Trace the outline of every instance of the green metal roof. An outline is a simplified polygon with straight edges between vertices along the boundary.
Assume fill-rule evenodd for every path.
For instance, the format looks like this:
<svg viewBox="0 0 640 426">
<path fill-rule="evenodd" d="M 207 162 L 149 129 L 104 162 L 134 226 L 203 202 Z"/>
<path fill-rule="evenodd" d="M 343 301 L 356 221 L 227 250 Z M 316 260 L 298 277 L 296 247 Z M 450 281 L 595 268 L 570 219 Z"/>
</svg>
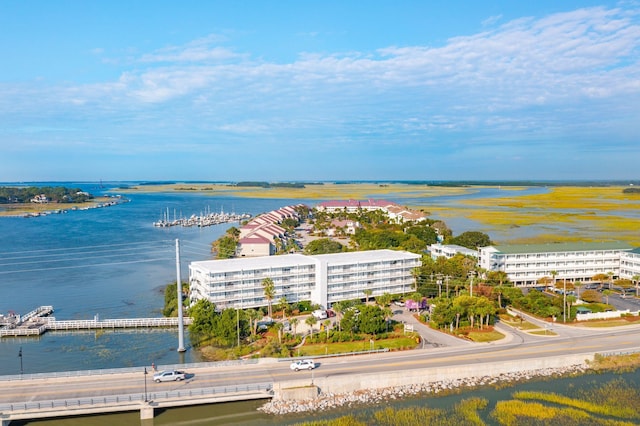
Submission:
<svg viewBox="0 0 640 426">
<path fill-rule="evenodd" d="M 499 253 L 504 254 L 538 253 L 559 252 L 595 251 L 598 250 L 632 250 L 631 246 L 625 243 L 617 242 L 575 242 L 573 243 L 562 243 L 540 244 L 508 245 L 495 246 Z"/>
</svg>

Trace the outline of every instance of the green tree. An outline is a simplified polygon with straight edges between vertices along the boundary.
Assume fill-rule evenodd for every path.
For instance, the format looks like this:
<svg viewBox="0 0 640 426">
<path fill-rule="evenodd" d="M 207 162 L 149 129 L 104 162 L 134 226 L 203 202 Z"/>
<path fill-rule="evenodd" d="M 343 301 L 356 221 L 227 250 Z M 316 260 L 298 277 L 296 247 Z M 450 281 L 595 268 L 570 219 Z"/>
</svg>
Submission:
<svg viewBox="0 0 640 426">
<path fill-rule="evenodd" d="M 162 312 L 163 316 L 168 317 L 177 317 L 178 313 L 177 288 L 175 280 L 174 282 L 165 287 L 164 302 L 164 307 Z M 189 282 L 182 282 L 183 302 L 183 308 L 188 308 L 189 304 L 189 299 L 187 296 L 189 292 Z"/>
<path fill-rule="evenodd" d="M 370 289 L 364 289 L 363 291 L 363 295 L 364 293 L 366 299 L 365 303 L 367 303 L 368 305 L 369 299 L 373 291 Z"/>
<path fill-rule="evenodd" d="M 293 334 L 296 335 L 297 333 L 297 326 L 299 322 L 299 319 L 296 317 L 294 317 L 290 319 L 290 325 L 292 326 L 293 330 Z"/>
<path fill-rule="evenodd" d="M 202 340 L 212 335 L 217 315 L 215 308 L 215 304 L 205 299 L 200 299 L 190 308 L 190 317 L 192 318 L 192 322 L 188 328 L 194 346 L 199 346 Z"/>
<path fill-rule="evenodd" d="M 492 243 L 489 236 L 484 233 L 476 231 L 467 231 L 460 234 L 460 235 L 449 240 L 450 243 L 458 245 L 475 250 L 479 247 L 483 247 L 490 246 Z"/>
<path fill-rule="evenodd" d="M 262 283 L 264 294 L 268 304 L 268 314 L 271 319 L 272 316 L 272 302 L 275 296 L 275 286 L 273 280 L 268 277 L 263 279 L 261 283 Z"/>
<path fill-rule="evenodd" d="M 359 314 L 357 314 L 355 309 L 345 309 L 342 320 L 340 322 L 341 329 L 349 332 L 352 337 L 354 333 L 358 331 L 359 321 Z"/>
<path fill-rule="evenodd" d="M 368 334 L 377 334 L 385 331 L 385 324 L 384 313 L 380 307 L 373 305 L 365 305 L 360 309 L 359 318 L 358 331 Z"/>
<path fill-rule="evenodd" d="M 311 339 L 312 337 L 313 339 L 313 326 L 317 323 L 317 319 L 313 315 L 309 315 L 311 316 L 306 317 L 305 322 L 310 328 Z"/>
<path fill-rule="evenodd" d="M 344 246 L 340 243 L 327 238 L 322 238 L 315 240 L 311 241 L 304 249 L 304 253 L 313 255 L 320 254 L 337 253 L 345 251 Z"/>
<path fill-rule="evenodd" d="M 250 309 L 247 311 L 247 315 L 250 321 L 251 325 L 251 333 L 254 337 L 257 333 L 257 331 L 258 321 L 263 317 L 263 313 L 261 311 L 254 309 Z"/>
</svg>

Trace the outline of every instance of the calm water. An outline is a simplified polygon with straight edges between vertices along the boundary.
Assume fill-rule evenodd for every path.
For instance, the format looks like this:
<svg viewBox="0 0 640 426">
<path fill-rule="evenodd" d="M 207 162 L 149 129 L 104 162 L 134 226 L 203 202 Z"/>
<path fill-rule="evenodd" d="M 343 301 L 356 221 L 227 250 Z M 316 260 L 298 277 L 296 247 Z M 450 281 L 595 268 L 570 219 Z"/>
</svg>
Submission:
<svg viewBox="0 0 640 426">
<path fill-rule="evenodd" d="M 41 305 L 53 305 L 57 319 L 120 318 L 161 316 L 165 286 L 176 280 L 175 239 L 180 239 L 182 278 L 188 279 L 188 262 L 210 258 L 210 244 L 235 223 L 202 228 L 157 228 L 152 225 L 168 210 L 170 216 L 188 216 L 209 210 L 256 214 L 276 209 L 294 201 L 209 197 L 197 194 L 133 194 L 129 203 L 109 207 L 34 218 L 0 218 L 0 314 L 12 311 L 24 314 Z M 199 361 L 197 354 L 189 349 L 182 357 L 177 352 L 177 331 L 176 332 L 124 333 L 45 334 L 38 338 L 3 338 L 0 342 L 0 375 L 20 374 L 20 361 L 17 355 L 22 347 L 24 373 L 87 369 L 111 368 Z M 95 184 L 65 184 L 97 194 L 101 191 Z"/>
</svg>

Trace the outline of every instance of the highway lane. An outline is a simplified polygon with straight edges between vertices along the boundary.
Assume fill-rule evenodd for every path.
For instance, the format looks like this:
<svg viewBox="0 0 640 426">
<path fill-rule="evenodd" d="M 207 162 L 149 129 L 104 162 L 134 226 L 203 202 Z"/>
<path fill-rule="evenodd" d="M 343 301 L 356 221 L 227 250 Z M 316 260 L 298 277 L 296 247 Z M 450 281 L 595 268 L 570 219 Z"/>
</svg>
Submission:
<svg viewBox="0 0 640 426">
<path fill-rule="evenodd" d="M 403 370 L 409 371 L 421 368 L 477 364 L 518 359 L 538 358 L 564 354 L 623 351 L 640 348 L 640 329 L 635 327 L 606 331 L 597 331 L 586 336 L 552 337 L 527 341 L 522 338 L 512 338 L 508 344 L 477 344 L 461 347 L 452 347 L 366 355 L 317 359 L 318 367 L 313 372 L 307 371 L 294 372 L 289 369 L 289 363 L 275 361 L 243 366 L 195 368 L 188 371 L 188 380 L 181 382 L 153 383 L 151 373 L 147 377 L 147 390 L 148 394 L 182 390 L 282 381 L 302 378 L 325 377 Z M 0 403 L 100 397 L 114 395 L 140 394 L 144 392 L 145 378 L 142 370 L 139 374 L 131 373 L 87 376 L 83 377 L 6 381 L 1 382 Z"/>
</svg>

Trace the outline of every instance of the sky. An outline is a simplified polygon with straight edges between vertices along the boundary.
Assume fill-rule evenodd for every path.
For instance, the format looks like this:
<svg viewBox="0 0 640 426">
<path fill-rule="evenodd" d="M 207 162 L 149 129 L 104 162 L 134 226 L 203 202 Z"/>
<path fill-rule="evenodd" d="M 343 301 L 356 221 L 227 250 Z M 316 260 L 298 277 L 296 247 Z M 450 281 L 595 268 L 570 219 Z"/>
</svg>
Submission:
<svg viewBox="0 0 640 426">
<path fill-rule="evenodd" d="M 199 181 L 466 180 L 634 180 L 640 178 L 640 1 L 541 0 L 526 2 L 508 0 L 390 1 L 322 0 L 236 1 L 2 0 L 0 10 L 0 181 L 194 180 Z"/>
</svg>

